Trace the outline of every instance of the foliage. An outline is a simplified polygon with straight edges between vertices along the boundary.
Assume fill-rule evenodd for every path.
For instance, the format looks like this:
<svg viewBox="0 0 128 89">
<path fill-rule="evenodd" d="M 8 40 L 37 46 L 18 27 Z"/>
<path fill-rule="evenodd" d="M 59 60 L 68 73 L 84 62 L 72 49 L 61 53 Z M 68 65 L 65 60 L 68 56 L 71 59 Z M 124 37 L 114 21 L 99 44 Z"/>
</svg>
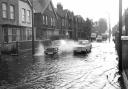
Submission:
<svg viewBox="0 0 128 89">
<path fill-rule="evenodd" d="M 100 18 L 98 22 L 98 28 L 99 26 L 98 32 L 101 33 L 105 33 L 107 31 L 108 27 L 107 28 L 107 23 L 106 19 L 102 18 Z"/>
<path fill-rule="evenodd" d="M 83 27 L 86 37 L 89 39 L 91 35 L 91 32 L 93 23 L 91 19 L 87 18 L 85 22 Z"/>
</svg>

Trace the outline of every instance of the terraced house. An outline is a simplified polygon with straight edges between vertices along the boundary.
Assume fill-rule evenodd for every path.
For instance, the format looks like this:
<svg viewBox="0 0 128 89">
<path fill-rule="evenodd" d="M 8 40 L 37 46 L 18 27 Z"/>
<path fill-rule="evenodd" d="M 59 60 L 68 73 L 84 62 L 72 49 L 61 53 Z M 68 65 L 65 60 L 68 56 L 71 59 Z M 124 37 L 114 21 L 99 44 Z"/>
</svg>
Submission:
<svg viewBox="0 0 128 89">
<path fill-rule="evenodd" d="M 18 25 L 18 20 L 19 22 L 18 16 L 19 12 L 18 11 L 18 0 L 0 0 L 0 13 L 1 11 L 0 16 L 0 42 L 2 50 L 8 50 L 6 49 L 10 50 L 11 49 L 12 43 L 16 42 L 17 38 L 16 39 L 17 34 L 16 30 L 17 30 L 19 26 Z"/>
<path fill-rule="evenodd" d="M 12 53 L 13 49 L 14 50 L 20 49 L 21 51 L 28 48 L 25 47 L 30 45 L 28 45 L 31 40 L 32 36 L 32 20 L 31 5 L 29 1 L 30 0 L 0 0 L 0 11 L 3 13 L 0 13 L 0 42 L 2 45 L 2 52 L 8 52 Z M 19 46 L 15 45 L 17 44 L 18 41 Z"/>
<path fill-rule="evenodd" d="M 32 15 L 31 4 L 29 0 L 18 0 L 18 4 L 19 8 L 18 9 L 19 13 L 18 20 L 19 29 L 17 31 L 17 37 L 18 35 L 17 39 L 19 44 L 19 51 L 23 51 L 30 50 L 32 45 L 32 41 L 31 43 L 32 39 Z"/>
<path fill-rule="evenodd" d="M 40 41 L 40 42 L 44 40 L 49 39 L 53 36 L 55 35 L 59 35 L 59 30 L 58 30 L 56 25 L 57 21 L 57 16 L 52 3 L 51 1 L 48 6 L 47 6 L 45 10 L 40 9 L 43 7 L 41 7 L 39 2 L 38 1 L 34 1 L 33 3 L 35 11 L 34 16 L 34 25 L 36 29 L 36 41 Z M 32 0 L 31 1 L 32 3 Z"/>
</svg>

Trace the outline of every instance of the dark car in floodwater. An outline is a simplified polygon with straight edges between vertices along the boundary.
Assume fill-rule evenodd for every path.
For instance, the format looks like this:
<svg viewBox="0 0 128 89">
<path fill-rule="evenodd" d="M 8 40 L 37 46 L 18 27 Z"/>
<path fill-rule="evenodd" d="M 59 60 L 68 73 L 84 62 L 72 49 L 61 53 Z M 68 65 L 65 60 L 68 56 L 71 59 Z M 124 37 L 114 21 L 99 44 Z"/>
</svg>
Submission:
<svg viewBox="0 0 128 89">
<path fill-rule="evenodd" d="M 46 56 L 47 55 L 53 55 L 58 53 L 58 48 L 56 47 L 49 47 L 47 48 L 46 48 L 44 52 Z"/>
<path fill-rule="evenodd" d="M 60 45 L 59 40 L 53 40 L 55 41 L 51 41 L 51 45 L 47 47 L 46 47 L 44 51 L 45 55 L 51 55 L 58 54 L 59 50 L 59 43 Z"/>
</svg>

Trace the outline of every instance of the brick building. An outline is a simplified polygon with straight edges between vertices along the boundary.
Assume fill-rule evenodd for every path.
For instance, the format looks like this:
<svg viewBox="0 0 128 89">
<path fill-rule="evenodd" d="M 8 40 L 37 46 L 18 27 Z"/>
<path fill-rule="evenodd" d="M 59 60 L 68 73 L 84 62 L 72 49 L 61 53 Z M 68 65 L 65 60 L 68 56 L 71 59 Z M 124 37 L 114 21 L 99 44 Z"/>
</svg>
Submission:
<svg viewBox="0 0 128 89">
<path fill-rule="evenodd" d="M 0 13 L 1 11 L 0 16 L 0 42 L 2 45 L 2 50 L 9 49 L 10 51 L 12 43 L 16 40 L 16 31 L 18 28 L 18 20 L 19 22 L 18 15 L 19 15 L 18 10 L 18 0 L 0 0 Z"/>
<path fill-rule="evenodd" d="M 39 1 L 37 0 L 31 0 L 29 1 L 33 2 L 33 6 L 35 11 L 34 12 L 34 26 L 36 30 L 35 32 L 36 34 L 35 40 L 38 41 L 40 40 L 41 41 L 48 39 L 49 39 L 54 35 L 58 35 L 59 33 L 58 29 L 56 28 L 57 18 L 55 10 L 51 1 L 50 2 L 46 8 L 45 9 L 45 10 L 41 8 L 43 7 Z"/>
<path fill-rule="evenodd" d="M 29 0 L 18 0 L 18 5 L 19 9 L 18 7 L 19 11 L 18 9 L 19 13 L 19 17 L 18 20 L 19 18 L 18 26 L 19 24 L 19 29 L 17 31 L 18 35 L 17 33 L 17 40 L 19 44 L 19 51 L 25 51 L 29 49 L 31 49 L 32 39 L 32 13 L 31 4 Z"/>
<path fill-rule="evenodd" d="M 54 9 L 52 4 L 51 2 L 43 13 L 42 12 L 38 13 L 35 13 L 34 15 L 34 19 L 36 31 L 36 40 L 43 40 L 48 39 L 54 35 L 59 35 L 59 31 L 56 27 L 56 25 L 57 17 Z"/>
<path fill-rule="evenodd" d="M 74 16 L 73 12 L 68 11 L 70 10 L 64 9 L 63 10 L 63 6 L 61 4 L 57 4 L 57 13 L 58 17 L 59 21 L 58 19 L 58 25 L 57 23 L 58 27 L 57 25 L 58 29 L 60 29 L 60 34 L 65 37 L 68 37 L 69 39 L 73 39 L 74 23 L 73 19 L 74 17 Z"/>
<path fill-rule="evenodd" d="M 1 37 L 0 37 L 1 39 L 0 40 L 2 44 L 2 52 L 9 52 L 14 53 L 12 52 L 18 50 L 22 51 L 26 51 L 24 50 L 29 49 L 31 48 L 31 45 L 29 45 L 33 42 L 31 42 L 32 38 L 32 17 L 31 4 L 29 0 L 1 0 L 0 3 L 1 6 L 0 11 L 2 11 L 2 13 L 0 13 L 0 31 Z"/>
</svg>

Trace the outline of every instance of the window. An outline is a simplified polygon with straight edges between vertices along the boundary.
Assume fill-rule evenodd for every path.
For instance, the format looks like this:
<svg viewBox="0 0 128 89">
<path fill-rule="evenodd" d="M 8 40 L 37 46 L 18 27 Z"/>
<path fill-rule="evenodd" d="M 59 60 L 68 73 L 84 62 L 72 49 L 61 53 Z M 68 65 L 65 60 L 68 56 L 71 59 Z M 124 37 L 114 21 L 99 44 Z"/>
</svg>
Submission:
<svg viewBox="0 0 128 89">
<path fill-rule="evenodd" d="M 27 29 L 27 40 L 32 40 L 32 29 Z"/>
<path fill-rule="evenodd" d="M 12 29 L 10 28 L 8 28 L 8 42 L 12 42 Z"/>
<path fill-rule="evenodd" d="M 51 17 L 51 26 L 53 26 L 53 19 Z"/>
<path fill-rule="evenodd" d="M 22 22 L 26 22 L 26 11 L 23 7 L 22 10 Z"/>
<path fill-rule="evenodd" d="M 7 4 L 6 3 L 2 3 L 2 16 L 3 18 L 7 18 Z"/>
<path fill-rule="evenodd" d="M 14 19 L 14 6 L 12 5 L 10 5 L 10 19 Z"/>
<path fill-rule="evenodd" d="M 24 28 L 20 30 L 20 39 L 21 41 L 25 41 L 26 39 L 26 29 Z"/>
<path fill-rule="evenodd" d="M 4 42 L 6 42 L 7 44 L 8 40 L 8 31 L 7 27 L 5 27 L 3 28 L 4 34 Z"/>
<path fill-rule="evenodd" d="M 46 15 L 46 25 L 48 25 L 48 17 Z"/>
<path fill-rule="evenodd" d="M 14 27 L 14 29 L 12 29 L 12 41 L 17 41 L 16 37 L 17 39 L 17 31 Z"/>
<path fill-rule="evenodd" d="M 30 23 L 31 21 L 30 10 L 27 10 L 27 22 Z"/>
<path fill-rule="evenodd" d="M 43 16 L 43 24 L 45 24 L 45 16 Z"/>
<path fill-rule="evenodd" d="M 13 42 L 17 40 L 16 37 L 17 39 L 17 29 L 15 28 L 8 28 L 8 42 Z"/>
</svg>

